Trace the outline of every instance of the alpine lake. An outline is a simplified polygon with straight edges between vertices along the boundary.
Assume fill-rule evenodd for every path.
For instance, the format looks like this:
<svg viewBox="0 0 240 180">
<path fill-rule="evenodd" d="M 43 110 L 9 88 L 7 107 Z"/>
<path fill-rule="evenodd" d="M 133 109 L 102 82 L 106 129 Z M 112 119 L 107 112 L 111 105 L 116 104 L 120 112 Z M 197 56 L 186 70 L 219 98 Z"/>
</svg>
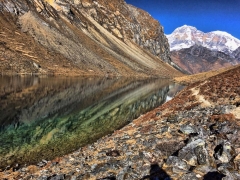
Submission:
<svg viewBox="0 0 240 180">
<path fill-rule="evenodd" d="M 110 134 L 126 125 L 139 116 L 159 106 L 174 96 L 174 95 L 184 87 L 174 83 L 166 79 L 147 79 L 143 80 L 139 79 L 121 78 L 98 78 L 94 77 L 82 78 L 38 76 L 0 76 L 0 169 L 4 170 L 6 167 L 10 167 L 18 165 L 22 166 L 31 164 L 35 164 L 43 160 L 51 160 L 55 158 L 74 151 L 83 146 L 89 144 L 106 135 Z"/>
</svg>

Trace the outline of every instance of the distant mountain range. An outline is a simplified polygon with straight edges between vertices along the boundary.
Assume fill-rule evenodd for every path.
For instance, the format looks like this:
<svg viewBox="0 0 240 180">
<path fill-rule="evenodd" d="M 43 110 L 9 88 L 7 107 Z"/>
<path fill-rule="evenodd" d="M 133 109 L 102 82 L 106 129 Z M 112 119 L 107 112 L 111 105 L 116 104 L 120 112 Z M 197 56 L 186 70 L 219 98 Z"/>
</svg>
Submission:
<svg viewBox="0 0 240 180">
<path fill-rule="evenodd" d="M 234 37 L 226 32 L 218 31 L 214 31 L 207 33 L 198 30 L 194 27 L 185 25 L 174 30 L 172 34 L 166 35 L 169 41 L 171 53 L 172 60 L 176 65 L 192 74 L 193 73 L 197 73 L 216 69 L 240 63 L 240 40 Z"/>
</svg>

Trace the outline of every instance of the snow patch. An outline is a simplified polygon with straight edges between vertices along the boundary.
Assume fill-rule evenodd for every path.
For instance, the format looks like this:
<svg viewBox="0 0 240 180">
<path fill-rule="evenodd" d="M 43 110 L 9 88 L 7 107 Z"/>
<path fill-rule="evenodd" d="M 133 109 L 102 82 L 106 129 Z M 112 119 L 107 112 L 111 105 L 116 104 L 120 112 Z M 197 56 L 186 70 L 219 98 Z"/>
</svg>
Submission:
<svg viewBox="0 0 240 180">
<path fill-rule="evenodd" d="M 173 97 L 168 96 L 167 95 L 166 102 L 167 102 L 173 99 L 171 98 Z"/>
<path fill-rule="evenodd" d="M 181 43 L 183 44 L 179 44 L 175 46 L 171 47 L 170 46 L 170 51 L 179 50 L 191 47 L 193 45 L 191 44 L 187 44 Z"/>
</svg>

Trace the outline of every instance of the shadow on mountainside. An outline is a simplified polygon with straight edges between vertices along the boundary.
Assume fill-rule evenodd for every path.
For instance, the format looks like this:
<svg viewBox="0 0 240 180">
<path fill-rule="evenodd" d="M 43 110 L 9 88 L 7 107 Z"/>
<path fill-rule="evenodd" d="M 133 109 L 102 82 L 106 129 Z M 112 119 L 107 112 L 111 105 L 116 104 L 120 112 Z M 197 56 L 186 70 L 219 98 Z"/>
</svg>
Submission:
<svg viewBox="0 0 240 180">
<path fill-rule="evenodd" d="M 160 168 L 158 164 L 152 164 L 151 167 L 149 174 L 149 175 L 146 176 L 141 179 L 142 180 L 171 180 L 170 176 L 161 168 Z"/>
</svg>

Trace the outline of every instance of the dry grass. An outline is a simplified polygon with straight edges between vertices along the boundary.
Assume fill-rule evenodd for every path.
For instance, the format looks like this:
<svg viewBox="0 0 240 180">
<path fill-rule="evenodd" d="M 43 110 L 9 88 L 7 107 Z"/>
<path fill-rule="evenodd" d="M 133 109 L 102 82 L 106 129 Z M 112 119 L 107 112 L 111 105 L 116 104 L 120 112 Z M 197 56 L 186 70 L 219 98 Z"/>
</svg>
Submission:
<svg viewBox="0 0 240 180">
<path fill-rule="evenodd" d="M 206 72 L 197 74 L 189 75 L 187 75 L 179 77 L 174 78 L 175 81 L 179 83 L 185 84 L 189 84 L 199 81 L 203 81 L 209 78 L 217 75 L 227 71 L 235 68 L 240 66 L 240 65 L 236 66 L 233 66 L 225 68 L 223 68 L 216 70 Z"/>
<path fill-rule="evenodd" d="M 239 103 L 240 93 L 240 65 L 235 68 L 225 72 L 220 75 L 211 77 L 205 84 L 200 87 L 200 94 L 204 95 L 205 99 L 215 103 L 223 104 L 227 102 L 231 104 L 235 104 Z"/>
</svg>

